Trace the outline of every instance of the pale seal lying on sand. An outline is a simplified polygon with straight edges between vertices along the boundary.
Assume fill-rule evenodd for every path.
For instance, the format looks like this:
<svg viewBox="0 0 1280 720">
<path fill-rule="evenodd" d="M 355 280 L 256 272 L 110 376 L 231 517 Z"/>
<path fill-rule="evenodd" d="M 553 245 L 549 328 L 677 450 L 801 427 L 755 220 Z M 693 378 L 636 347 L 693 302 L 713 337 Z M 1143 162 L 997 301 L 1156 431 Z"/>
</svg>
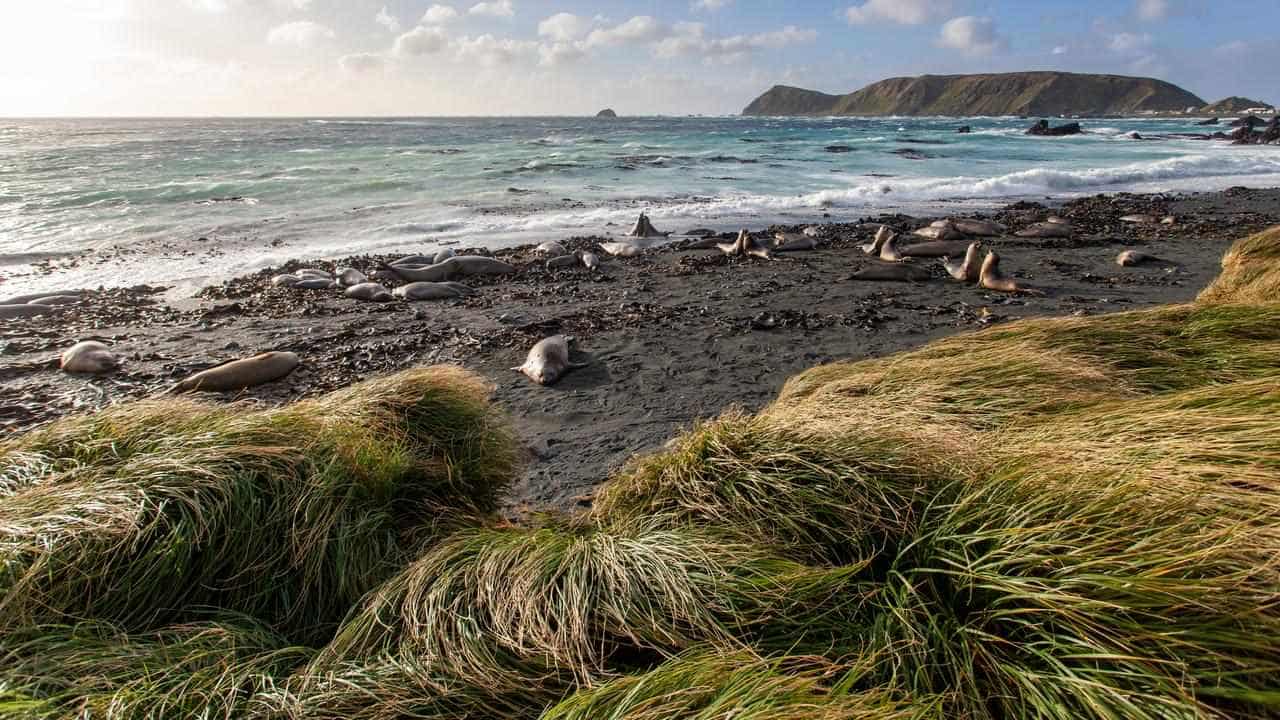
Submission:
<svg viewBox="0 0 1280 720">
<path fill-rule="evenodd" d="M 901 253 L 897 243 L 899 235 L 891 232 L 881 245 L 879 252 L 879 259 L 888 262 L 898 262 L 902 261 L 904 257 Z"/>
<path fill-rule="evenodd" d="M 460 297 L 471 294 L 475 292 L 469 287 L 460 283 L 450 282 L 414 282 L 399 287 L 394 290 L 394 295 L 409 301 L 441 299 Z"/>
<path fill-rule="evenodd" d="M 957 240 L 963 238 L 963 234 L 953 226 L 949 220 L 940 220 L 935 222 L 928 227 L 920 228 L 912 232 L 912 235 L 940 241 L 944 241 Z"/>
<path fill-rule="evenodd" d="M 648 217 L 645 213 L 641 213 L 636 223 L 631 230 L 626 236 L 633 237 L 645 238 L 652 237 L 666 237 L 669 233 L 660 232 L 653 227 Z"/>
<path fill-rule="evenodd" d="M 288 286 L 296 289 L 311 290 L 316 290 L 331 289 L 338 286 L 336 281 L 327 278 L 315 277 L 305 277 Z"/>
<path fill-rule="evenodd" d="M 270 282 L 274 287 L 292 287 L 302 280 L 301 278 L 293 274 L 280 274 L 273 277 Z"/>
<path fill-rule="evenodd" d="M 1023 286 L 1018 285 L 1014 279 L 1004 275 L 1000 272 L 999 265 L 1000 258 L 996 252 L 990 250 L 982 263 L 979 275 L 979 286 L 985 289 L 1001 292 L 1014 293 L 1044 294 Z"/>
<path fill-rule="evenodd" d="M 371 302 L 389 302 L 395 298 L 388 289 L 379 283 L 369 282 L 365 282 L 347 288 L 345 292 L 346 296 L 354 299 Z"/>
<path fill-rule="evenodd" d="M 568 250 L 564 246 L 557 242 L 552 241 L 548 241 L 539 245 L 535 248 L 535 252 L 550 258 L 556 258 L 565 256 L 569 254 Z"/>
<path fill-rule="evenodd" d="M 814 250 L 817 246 L 816 242 L 813 237 L 805 234 L 789 233 L 776 233 L 774 245 L 772 249 L 775 252 L 786 252 Z"/>
<path fill-rule="evenodd" d="M 931 274 L 927 269 L 912 265 L 898 262 L 872 262 L 874 263 L 853 273 L 849 279 L 865 281 L 883 281 L 916 282 L 930 280 Z"/>
<path fill-rule="evenodd" d="M 1155 216 L 1146 214 L 1132 214 L 1119 217 L 1120 222 L 1134 224 L 1149 224 L 1157 222 L 1157 218 Z"/>
<path fill-rule="evenodd" d="M 1049 215 L 1045 220 L 1045 222 L 1053 224 L 1066 225 L 1070 224 L 1068 220 L 1060 216 L 1054 215 Z"/>
<path fill-rule="evenodd" d="M 802 234 L 808 237 L 815 238 L 815 239 L 820 238 L 823 234 L 823 229 L 819 226 L 807 226 L 802 230 Z"/>
<path fill-rule="evenodd" d="M 24 303 L 16 304 L 0 305 L 0 319 L 22 318 L 38 316 L 51 312 L 54 308 L 53 306 L 37 304 Z"/>
<path fill-rule="evenodd" d="M 310 268 L 305 268 L 293 272 L 292 274 L 304 279 L 310 277 L 328 279 L 333 279 L 333 275 L 326 271 L 320 269 Z"/>
<path fill-rule="evenodd" d="M 58 291 L 49 291 L 15 296 L 0 300 L 0 305 L 13 305 L 28 304 L 36 300 L 47 297 L 56 296 L 82 296 L 90 292 L 85 290 L 60 290 Z"/>
<path fill-rule="evenodd" d="M 546 265 L 547 269 L 562 269 L 576 267 L 579 263 L 579 259 L 577 255 L 571 254 L 563 254 L 565 255 L 554 256 L 547 260 Z"/>
<path fill-rule="evenodd" d="M 746 229 L 742 229 L 734 243 L 726 243 L 718 244 L 717 248 L 727 255 L 734 256 L 750 256 L 765 259 L 772 259 L 772 255 L 769 249 L 759 245 Z"/>
<path fill-rule="evenodd" d="M 638 246 L 632 243 L 626 242 L 600 242 L 599 245 L 603 252 L 613 256 L 626 258 L 638 256 L 642 253 L 642 249 Z"/>
<path fill-rule="evenodd" d="M 63 371 L 71 373 L 102 374 L 108 373 L 116 369 L 118 365 L 117 359 L 106 345 L 97 341 L 82 341 L 65 350 L 60 359 L 60 367 Z"/>
<path fill-rule="evenodd" d="M 74 295 L 51 295 L 30 300 L 27 304 L 37 305 L 60 306 L 75 304 L 83 300 L 82 296 Z"/>
<path fill-rule="evenodd" d="M 337 274 L 337 280 L 340 285 L 344 287 L 350 287 L 355 286 L 369 282 L 367 276 L 358 270 L 351 268 L 345 268 L 339 270 Z"/>
<path fill-rule="evenodd" d="M 1008 231 L 1005 226 L 996 222 L 983 220 L 963 218 L 951 219 L 952 225 L 958 230 L 966 235 L 973 236 L 998 236 L 1003 234 Z"/>
<path fill-rule="evenodd" d="M 1033 224 L 1015 233 L 1016 236 L 1026 238 L 1069 238 L 1072 233 L 1072 227 L 1068 224 L 1064 222 L 1059 222 L 1045 221 L 1047 222 Z"/>
<path fill-rule="evenodd" d="M 1120 253 L 1116 259 L 1117 264 L 1124 267 L 1131 267 L 1150 262 L 1155 262 L 1160 261 L 1160 258 L 1140 251 L 1131 250 L 1127 250 Z"/>
<path fill-rule="evenodd" d="M 571 369 L 586 367 L 586 364 L 577 364 L 569 362 L 569 343 L 572 339 L 562 335 L 558 335 L 542 339 L 531 349 L 523 365 L 511 369 L 522 373 L 537 384 L 549 385 L 555 382 L 566 372 Z"/>
<path fill-rule="evenodd" d="M 967 249 L 968 243 L 964 241 L 929 241 L 898 247 L 898 252 L 905 257 L 916 257 L 933 258 L 959 255 Z"/>
<path fill-rule="evenodd" d="M 883 245 L 887 239 L 895 234 L 893 230 L 887 226 L 881 225 L 877 230 L 872 242 L 859 246 L 862 251 L 869 255 L 879 255 Z"/>
<path fill-rule="evenodd" d="M 291 352 L 268 352 L 253 357 L 232 361 L 195 374 L 179 382 L 169 389 L 168 393 L 178 393 L 194 391 L 219 392 L 244 389 L 283 378 L 292 372 L 300 362 L 298 356 Z"/>
<path fill-rule="evenodd" d="M 979 242 L 971 242 L 967 248 L 962 263 L 953 263 L 947 256 L 942 259 L 943 266 L 954 279 L 968 283 L 975 283 L 979 281 L 980 271 L 979 250 L 980 246 Z"/>
<path fill-rule="evenodd" d="M 430 264 L 438 264 L 456 256 L 456 252 L 451 248 L 446 248 L 437 252 L 430 260 Z"/>
<path fill-rule="evenodd" d="M 581 256 L 581 263 L 589 270 L 595 270 L 599 268 L 600 260 L 596 254 L 591 252 L 583 252 Z"/>
<path fill-rule="evenodd" d="M 407 282 L 440 282 L 456 275 L 507 274 L 515 272 L 515 267 L 505 262 L 492 258 L 481 256 L 454 256 L 442 262 L 423 267 L 417 267 L 391 264 L 387 268 Z"/>
</svg>

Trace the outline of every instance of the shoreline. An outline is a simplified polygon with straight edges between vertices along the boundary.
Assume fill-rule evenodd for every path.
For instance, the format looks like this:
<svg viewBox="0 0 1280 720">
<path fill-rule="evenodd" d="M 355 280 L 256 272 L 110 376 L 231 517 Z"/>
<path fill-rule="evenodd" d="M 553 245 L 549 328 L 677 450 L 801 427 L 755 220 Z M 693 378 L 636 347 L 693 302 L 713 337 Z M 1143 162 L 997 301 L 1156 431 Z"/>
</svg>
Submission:
<svg viewBox="0 0 1280 720">
<path fill-rule="evenodd" d="M 291 350 L 302 355 L 304 365 L 284 380 L 241 393 L 244 398 L 270 404 L 318 394 L 382 373 L 420 365 L 455 362 L 481 374 L 496 386 L 495 401 L 511 415 L 530 453 L 527 468 L 508 502 L 510 515 L 577 504 L 623 460 L 659 447 L 681 429 L 737 406 L 754 411 L 770 401 L 788 376 L 823 362 L 887 355 L 951 334 L 1024 317 L 1100 313 L 1189 300 L 1217 274 L 1220 256 L 1234 240 L 1280 222 L 1280 189 L 1239 190 L 1186 195 L 1096 195 L 1052 205 L 1020 202 L 983 214 L 1020 229 L 1055 207 L 1081 230 L 1071 241 L 1002 237 L 983 244 L 1000 250 L 1006 272 L 1046 292 L 1046 297 L 1003 296 L 945 280 L 936 260 L 917 261 L 934 272 L 931 281 L 913 284 L 860 282 L 848 278 L 869 259 L 855 247 L 870 238 L 872 220 L 907 228 L 927 224 L 932 217 L 881 216 L 864 222 L 823 225 L 823 245 L 818 251 L 790 254 L 772 262 L 730 259 L 715 251 L 681 249 L 679 241 L 630 259 L 611 259 L 598 274 L 579 269 L 548 271 L 526 245 L 492 253 L 518 266 L 514 276 L 466 278 L 478 292 L 463 300 L 367 305 L 334 293 L 269 287 L 266 280 L 277 271 L 304 266 L 297 261 L 228 281 L 189 301 L 166 303 L 157 288 L 115 289 L 41 319 L 0 321 L 5 362 L 0 372 L 0 423 L 12 432 L 67 414 L 156 393 L 183 376 L 223 361 L 268 350 Z M 589 363 L 550 387 L 540 387 L 511 371 L 537 339 L 554 332 L 578 337 L 574 360 Z M 48 362 L 63 349 L 83 339 L 102 339 L 124 356 L 123 370 L 102 378 L 68 377 Z M 1177 261 L 1177 266 L 1118 268 L 1113 258 L 1128 247 Z M 1136 212 L 1175 216 L 1174 226 L 1118 223 L 1119 216 Z M 373 269 L 388 257 L 361 256 L 311 265 Z M 592 248 L 595 238 L 565 240 L 570 250 Z"/>
</svg>

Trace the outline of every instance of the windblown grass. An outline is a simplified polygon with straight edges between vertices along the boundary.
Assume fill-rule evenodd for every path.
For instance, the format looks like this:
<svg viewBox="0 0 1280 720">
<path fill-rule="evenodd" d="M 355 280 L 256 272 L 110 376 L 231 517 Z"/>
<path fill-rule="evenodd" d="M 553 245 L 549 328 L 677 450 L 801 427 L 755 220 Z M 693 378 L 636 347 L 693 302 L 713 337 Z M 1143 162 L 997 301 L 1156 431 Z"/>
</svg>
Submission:
<svg viewBox="0 0 1280 720">
<path fill-rule="evenodd" d="M 1217 279 L 1199 295 L 1198 301 L 1208 303 L 1240 303 L 1256 305 L 1272 304 L 1280 301 L 1280 226 L 1237 242 L 1222 259 L 1222 271 Z"/>
<path fill-rule="evenodd" d="M 404 565 L 425 541 L 469 516 L 493 510 L 497 494 L 513 476 L 517 457 L 507 428 L 487 405 L 487 388 L 474 376 L 449 368 L 428 368 L 365 383 L 320 399 L 269 411 L 175 399 L 121 406 L 91 416 L 62 421 L 0 447 L 0 629 L 94 619 L 116 622 L 132 632 L 194 619 L 214 608 L 249 614 L 301 641 L 321 642 L 362 595 Z"/>
</svg>

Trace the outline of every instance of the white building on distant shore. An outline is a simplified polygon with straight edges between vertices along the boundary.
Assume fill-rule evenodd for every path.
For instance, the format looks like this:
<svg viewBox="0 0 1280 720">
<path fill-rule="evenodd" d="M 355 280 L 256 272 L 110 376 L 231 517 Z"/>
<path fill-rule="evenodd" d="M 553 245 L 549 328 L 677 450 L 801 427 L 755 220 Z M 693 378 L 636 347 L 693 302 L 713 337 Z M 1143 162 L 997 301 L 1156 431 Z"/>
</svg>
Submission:
<svg viewBox="0 0 1280 720">
<path fill-rule="evenodd" d="M 1253 108 L 1249 108 L 1244 111 L 1246 115 L 1250 114 L 1257 115 L 1268 115 L 1276 113 L 1276 109 L 1267 107 L 1257 107 Z"/>
</svg>

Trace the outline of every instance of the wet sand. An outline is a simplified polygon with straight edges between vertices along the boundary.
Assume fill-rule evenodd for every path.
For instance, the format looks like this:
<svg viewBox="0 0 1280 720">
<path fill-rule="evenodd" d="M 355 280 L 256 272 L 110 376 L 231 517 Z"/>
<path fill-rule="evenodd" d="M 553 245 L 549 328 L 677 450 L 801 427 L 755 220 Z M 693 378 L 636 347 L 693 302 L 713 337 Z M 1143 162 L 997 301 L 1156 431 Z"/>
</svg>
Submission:
<svg viewBox="0 0 1280 720">
<path fill-rule="evenodd" d="M 592 487 L 632 454 L 656 449 L 681 429 L 732 407 L 756 409 L 770 401 L 789 376 L 819 363 L 891 354 L 946 335 L 1025 317 L 1101 313 L 1190 300 L 1216 275 L 1222 253 L 1238 238 L 1280 222 L 1280 190 L 1238 189 L 1193 195 L 1097 196 L 1060 205 L 1019 203 L 987 215 L 1017 230 L 1054 212 L 1071 220 L 1078 230 L 1071 240 L 987 239 L 984 244 L 1001 252 L 1003 270 L 1046 296 L 1007 296 L 952 282 L 935 259 L 916 260 L 934 274 L 926 283 L 852 281 L 849 275 L 873 262 L 858 249 L 881 221 L 905 230 L 929 224 L 929 217 L 813 218 L 822 231 L 819 249 L 765 260 L 728 258 L 715 250 L 682 250 L 680 241 L 629 259 L 607 259 L 599 273 L 580 268 L 548 271 L 529 246 L 494 253 L 519 267 L 513 276 L 464 278 L 478 292 L 464 299 L 376 305 L 347 299 L 338 291 L 304 291 L 269 286 L 277 268 L 206 289 L 197 299 L 168 302 L 159 287 L 106 291 L 45 317 L 0 321 L 0 433 L 17 432 L 62 415 L 157 393 L 194 371 L 266 350 L 291 350 L 302 356 L 303 366 L 285 380 L 225 397 L 275 403 L 312 395 L 383 373 L 423 364 L 456 363 L 481 373 L 495 383 L 495 400 L 509 411 L 529 451 L 528 467 L 509 498 L 512 513 L 586 503 Z M 549 387 L 539 387 L 511 370 L 538 339 L 556 332 L 577 337 L 574 360 L 590 364 Z M 102 339 L 124 356 L 122 370 L 104 378 L 68 377 L 55 368 L 59 351 L 82 339 Z M 352 266 L 371 272 L 391 258 L 362 256 L 331 262 L 290 263 L 283 268 Z M 1114 257 L 1132 247 L 1176 262 L 1121 269 Z M 1174 225 L 1121 223 L 1119 217 L 1133 212 L 1175 217 Z M 589 249 L 599 238 L 565 239 L 569 249 Z"/>
</svg>

